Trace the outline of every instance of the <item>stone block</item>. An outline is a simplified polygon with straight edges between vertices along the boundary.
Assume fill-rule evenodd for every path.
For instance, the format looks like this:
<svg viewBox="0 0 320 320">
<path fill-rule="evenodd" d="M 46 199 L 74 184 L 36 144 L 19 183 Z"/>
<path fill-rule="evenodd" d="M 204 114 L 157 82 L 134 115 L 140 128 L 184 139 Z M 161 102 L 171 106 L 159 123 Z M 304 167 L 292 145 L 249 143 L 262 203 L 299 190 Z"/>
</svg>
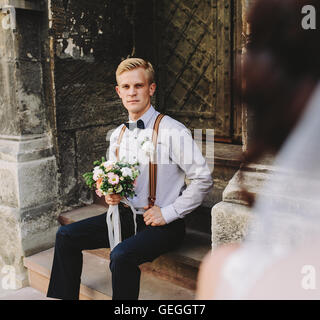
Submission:
<svg viewBox="0 0 320 320">
<path fill-rule="evenodd" d="M 247 205 L 249 204 L 245 194 L 244 195 L 244 190 L 255 197 L 257 196 L 261 189 L 264 183 L 268 176 L 268 172 L 248 171 L 241 171 L 243 172 L 238 171 L 232 178 L 229 182 L 223 193 L 223 201 Z"/>
<path fill-rule="evenodd" d="M 53 156 L 51 157 L 22 163 L 18 163 L 18 173 L 19 195 L 19 207 L 22 208 L 34 207 L 46 203 L 57 201 L 58 190 L 57 175 L 57 169 L 56 160 Z"/>
<path fill-rule="evenodd" d="M 58 141 L 60 153 L 59 162 L 59 169 L 61 173 L 59 184 L 60 192 L 62 196 L 61 201 L 63 205 L 68 205 L 72 203 L 77 203 L 79 195 L 78 192 L 77 167 L 76 160 L 76 151 L 75 136 L 74 132 L 68 132 L 60 131 L 58 137 Z"/>
<path fill-rule="evenodd" d="M 21 222 L 21 240 L 24 256 L 28 256 L 35 253 L 45 250 L 54 246 L 56 233 L 59 226 L 58 220 L 57 220 L 59 213 L 58 202 L 52 202 L 30 209 L 20 210 Z"/>
<path fill-rule="evenodd" d="M 9 135 L 32 134 L 38 134 L 43 133 L 47 129 L 45 121 L 45 109 L 43 108 L 41 88 L 42 88 L 42 82 L 41 77 L 42 71 L 40 63 L 21 61 L 14 62 L 0 63 L 0 89 L 1 93 L 0 104 L 0 120 L 3 124 L 0 129 L 0 133 Z"/>
<path fill-rule="evenodd" d="M 8 136 L 0 135 L 0 160 L 11 162 L 25 162 L 35 160 L 52 156 L 53 152 L 51 138 L 50 134 L 45 134 L 43 135 L 36 135 L 14 136 Z"/>
<path fill-rule="evenodd" d="M 26 271 L 23 266 L 23 258 L 24 254 L 23 249 L 21 243 L 21 235 L 19 215 L 18 209 L 4 206 L 0 204 L 0 266 L 1 270 L 6 270 L 7 267 L 9 267 L 10 274 L 15 277 L 13 279 L 14 283 L 11 283 L 12 280 L 10 280 L 10 285 L 14 285 L 16 289 L 26 285 L 27 281 L 27 276 Z M 13 267 L 13 273 L 11 270 Z"/>
<path fill-rule="evenodd" d="M 40 15 L 28 10 L 17 10 L 17 40 L 18 46 L 17 51 L 18 55 L 17 58 L 24 60 L 40 61 L 41 57 L 41 47 L 39 35 L 40 30 L 41 20 Z"/>
<path fill-rule="evenodd" d="M 23 257 L 23 252 L 20 239 L 21 239 L 19 211 L 17 208 L 11 208 L 0 204 L 0 253 L 1 259 L 3 264 L 10 265 L 16 265 L 20 263 L 20 258 Z"/>
<path fill-rule="evenodd" d="M 236 243 L 241 242 L 245 238 L 250 220 L 252 218 L 250 209 L 246 206 L 241 205 L 232 203 L 224 202 L 220 202 L 213 207 L 211 212 L 212 216 L 212 244 L 213 248 L 223 244 L 232 243 Z"/>
<path fill-rule="evenodd" d="M 15 89 L 16 87 L 14 73 L 15 75 L 15 65 L 12 63 L 6 63 L 2 60 L 0 64 L 0 124 L 1 122 L 0 130 L 0 134 L 13 135 L 21 135 L 21 130 L 19 121 L 19 117 L 17 117 L 17 111 L 19 108 L 17 107 L 15 98 L 16 96 Z"/>
<path fill-rule="evenodd" d="M 106 157 L 106 153 L 109 146 L 109 141 L 106 141 L 106 137 L 109 131 L 114 129 L 117 127 L 112 125 L 109 126 L 99 127 L 84 130 L 80 130 L 76 132 L 77 158 L 78 183 L 78 187 L 81 199 L 86 203 L 91 200 L 92 194 L 91 192 L 85 184 L 82 175 L 86 172 L 90 171 L 94 168 L 93 163 L 96 160 L 101 160 L 102 156 Z"/>
<path fill-rule="evenodd" d="M 19 186 L 17 169 L 14 163 L 12 163 L 0 160 L 0 178 L 1 182 L 0 189 L 0 203 L 8 206 L 17 208 L 19 205 Z"/>
<path fill-rule="evenodd" d="M 78 129 L 84 127 L 102 125 L 120 122 L 120 123 L 126 119 L 126 111 L 122 106 L 121 102 L 116 93 L 114 88 L 115 84 L 113 75 L 103 83 L 94 83 L 92 79 L 88 79 L 88 75 L 97 72 L 92 68 L 86 70 L 88 71 L 79 76 L 79 65 L 77 68 L 68 72 L 68 78 L 64 79 L 62 75 L 58 75 L 58 79 L 59 87 L 57 87 L 57 125 L 60 130 Z M 64 72 L 66 72 L 67 66 L 64 66 Z M 73 80 L 72 74 L 76 74 Z M 59 68 L 61 71 L 62 66 L 58 66 Z"/>
</svg>

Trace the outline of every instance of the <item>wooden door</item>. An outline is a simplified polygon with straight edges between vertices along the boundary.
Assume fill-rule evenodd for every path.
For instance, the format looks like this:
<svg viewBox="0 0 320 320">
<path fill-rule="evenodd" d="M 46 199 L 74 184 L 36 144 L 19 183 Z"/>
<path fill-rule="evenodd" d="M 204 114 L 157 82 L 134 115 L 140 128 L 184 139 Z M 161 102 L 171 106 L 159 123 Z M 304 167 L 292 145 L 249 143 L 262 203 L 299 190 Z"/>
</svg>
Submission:
<svg viewBox="0 0 320 320">
<path fill-rule="evenodd" d="M 215 141 L 234 142 L 241 142 L 241 112 L 234 102 L 232 81 L 234 70 L 235 53 L 239 45 L 239 26 L 241 30 L 240 11 L 235 1 L 227 0 L 200 0 L 196 1 L 186 0 L 162 0 L 154 2 L 155 8 L 155 27 L 156 43 L 158 47 L 156 60 L 158 67 L 158 101 L 161 111 L 172 116 L 186 125 L 191 129 L 215 129 Z"/>
</svg>

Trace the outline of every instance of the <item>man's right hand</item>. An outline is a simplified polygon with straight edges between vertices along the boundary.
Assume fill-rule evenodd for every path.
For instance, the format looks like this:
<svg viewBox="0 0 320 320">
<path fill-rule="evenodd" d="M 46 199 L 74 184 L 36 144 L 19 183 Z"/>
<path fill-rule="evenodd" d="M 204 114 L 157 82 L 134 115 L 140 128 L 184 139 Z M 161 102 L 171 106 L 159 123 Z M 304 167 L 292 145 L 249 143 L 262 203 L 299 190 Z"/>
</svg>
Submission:
<svg viewBox="0 0 320 320">
<path fill-rule="evenodd" d="M 110 194 L 105 196 L 105 200 L 108 205 L 118 205 L 120 202 L 122 198 L 122 196 L 118 194 Z"/>
</svg>

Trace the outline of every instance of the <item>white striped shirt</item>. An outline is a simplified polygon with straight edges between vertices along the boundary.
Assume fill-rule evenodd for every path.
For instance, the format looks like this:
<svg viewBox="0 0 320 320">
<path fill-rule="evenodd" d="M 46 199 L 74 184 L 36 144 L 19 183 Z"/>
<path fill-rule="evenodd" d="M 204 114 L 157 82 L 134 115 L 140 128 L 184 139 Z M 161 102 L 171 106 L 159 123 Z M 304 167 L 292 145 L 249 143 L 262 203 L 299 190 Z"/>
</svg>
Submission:
<svg viewBox="0 0 320 320">
<path fill-rule="evenodd" d="M 183 218 L 187 214 L 191 212 L 201 204 L 204 198 L 211 188 L 213 184 L 211 173 L 201 152 L 192 138 L 190 131 L 181 123 L 166 115 L 160 122 L 157 144 L 157 174 L 156 197 L 155 205 L 160 207 L 164 220 L 169 223 L 179 218 Z M 149 157 L 142 149 L 141 143 L 152 137 L 152 131 L 156 118 L 159 113 L 151 106 L 140 118 L 144 123 L 146 129 L 125 130 L 119 149 L 119 159 L 125 161 L 134 162 L 138 161 L 140 164 L 140 172 L 135 190 L 136 195 L 133 199 L 129 199 L 135 208 L 142 208 L 148 205 L 149 187 Z M 117 145 L 117 142 L 123 123 L 112 132 L 110 139 L 109 156 L 109 160 L 116 160 L 115 150 Z M 185 178 L 189 180 L 191 184 L 186 185 Z"/>
</svg>

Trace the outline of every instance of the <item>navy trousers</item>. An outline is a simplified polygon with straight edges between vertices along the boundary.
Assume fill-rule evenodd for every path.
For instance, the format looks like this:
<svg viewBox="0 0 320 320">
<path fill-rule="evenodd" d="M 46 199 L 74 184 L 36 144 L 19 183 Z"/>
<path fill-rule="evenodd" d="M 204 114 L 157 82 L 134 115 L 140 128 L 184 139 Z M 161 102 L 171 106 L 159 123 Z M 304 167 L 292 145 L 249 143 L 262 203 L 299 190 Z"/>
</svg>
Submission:
<svg viewBox="0 0 320 320">
<path fill-rule="evenodd" d="M 150 262 L 162 254 L 172 250 L 180 245 L 185 235 L 185 224 L 183 219 L 176 220 L 166 225 L 154 227 L 145 225 L 142 215 L 137 215 L 137 234 L 134 236 L 134 229 L 133 216 L 130 208 L 126 208 L 120 203 L 119 208 L 122 238 L 124 240 L 116 246 L 111 252 L 110 257 L 110 268 L 112 275 L 113 300 L 135 300 L 139 298 L 140 282 L 140 270 L 139 265 L 145 262 Z M 106 213 L 60 227 L 57 232 L 52 270 L 47 295 L 49 297 L 68 300 L 75 300 L 79 299 L 79 295 L 82 267 L 82 250 L 88 250 L 102 248 L 109 248 L 108 232 L 106 222 Z"/>
</svg>

